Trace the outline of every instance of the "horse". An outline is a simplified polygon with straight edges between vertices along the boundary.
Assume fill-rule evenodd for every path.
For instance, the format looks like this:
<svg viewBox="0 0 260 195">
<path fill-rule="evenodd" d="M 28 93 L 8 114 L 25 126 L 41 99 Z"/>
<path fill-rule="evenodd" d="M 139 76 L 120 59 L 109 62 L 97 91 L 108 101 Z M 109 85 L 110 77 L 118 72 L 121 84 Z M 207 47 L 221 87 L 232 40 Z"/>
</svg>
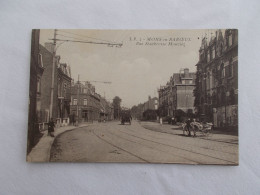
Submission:
<svg viewBox="0 0 260 195">
<path fill-rule="evenodd" d="M 200 123 L 196 122 L 192 122 L 191 121 L 190 126 L 191 124 L 190 131 L 193 131 L 193 136 L 195 137 L 196 136 L 196 132 L 201 129 L 201 127 Z M 188 134 L 190 134 L 189 130 L 188 132 L 187 124 L 185 123 L 182 124 L 183 131 L 183 135 L 186 135 L 185 132 Z"/>
</svg>

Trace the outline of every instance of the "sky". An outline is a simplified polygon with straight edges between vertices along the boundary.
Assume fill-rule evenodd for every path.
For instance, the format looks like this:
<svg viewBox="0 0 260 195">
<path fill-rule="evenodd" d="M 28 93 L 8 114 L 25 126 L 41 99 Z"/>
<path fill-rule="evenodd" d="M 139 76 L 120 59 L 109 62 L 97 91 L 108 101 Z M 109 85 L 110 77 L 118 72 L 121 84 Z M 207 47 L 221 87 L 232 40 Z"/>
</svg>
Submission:
<svg viewBox="0 0 260 195">
<path fill-rule="evenodd" d="M 57 39 L 84 41 L 90 41 L 100 43 L 122 43 L 122 47 L 109 46 L 105 44 L 78 43 L 76 42 L 57 42 L 57 55 L 61 56 L 61 62 L 69 64 L 71 68 L 71 75 L 74 80 L 78 80 L 78 74 L 81 81 L 107 81 L 112 83 L 109 84 L 93 82 L 96 92 L 110 101 L 117 95 L 122 99 L 122 105 L 129 108 L 140 103 L 143 103 L 148 100 L 148 96 L 154 97 L 158 97 L 157 89 L 168 81 L 173 73 L 178 73 L 181 68 L 189 68 L 191 73 L 196 71 L 196 64 L 199 58 L 199 51 L 202 37 L 212 35 L 216 30 L 76 30 L 58 29 L 57 34 Z M 44 45 L 45 42 L 51 42 L 54 36 L 54 30 L 49 30 L 45 29 L 40 31 L 40 44 Z"/>
</svg>

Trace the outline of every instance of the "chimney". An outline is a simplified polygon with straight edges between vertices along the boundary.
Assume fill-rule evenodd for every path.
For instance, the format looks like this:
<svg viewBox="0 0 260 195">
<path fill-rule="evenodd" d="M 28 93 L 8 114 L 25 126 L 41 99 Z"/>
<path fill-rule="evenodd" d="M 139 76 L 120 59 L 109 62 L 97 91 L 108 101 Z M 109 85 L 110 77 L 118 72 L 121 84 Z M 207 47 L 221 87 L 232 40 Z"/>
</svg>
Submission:
<svg viewBox="0 0 260 195">
<path fill-rule="evenodd" d="M 190 69 L 186 68 L 184 70 L 184 78 L 188 78 L 189 76 L 189 70 Z"/>
<path fill-rule="evenodd" d="M 54 49 L 54 44 L 51 42 L 47 42 L 45 43 L 45 47 L 49 52 L 53 53 Z"/>
</svg>

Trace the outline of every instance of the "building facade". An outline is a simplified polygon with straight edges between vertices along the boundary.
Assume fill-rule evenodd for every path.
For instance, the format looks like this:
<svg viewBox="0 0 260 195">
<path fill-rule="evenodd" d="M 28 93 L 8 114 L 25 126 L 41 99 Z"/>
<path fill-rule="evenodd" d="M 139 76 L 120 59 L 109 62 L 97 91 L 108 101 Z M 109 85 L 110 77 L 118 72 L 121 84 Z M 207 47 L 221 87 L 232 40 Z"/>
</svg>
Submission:
<svg viewBox="0 0 260 195">
<path fill-rule="evenodd" d="M 160 86 L 159 91 L 158 89 L 159 103 L 159 113 L 160 117 L 165 116 L 169 116 L 170 114 L 170 106 L 171 102 L 170 104 L 171 94 L 171 87 L 169 82 L 166 82 L 168 83 L 164 86 Z"/>
<path fill-rule="evenodd" d="M 70 107 L 71 119 L 75 118 L 78 122 L 90 122 L 97 121 L 101 120 L 101 114 L 99 113 L 102 113 L 101 106 L 101 96 L 95 92 L 95 87 L 91 84 L 88 81 L 83 84 L 79 82 L 74 83 L 76 84 L 73 83 L 71 87 L 71 103 Z"/>
<path fill-rule="evenodd" d="M 41 96 L 40 90 L 41 82 L 41 78 L 44 71 L 44 69 L 42 63 L 42 59 L 40 54 L 39 45 L 40 30 L 32 30 L 31 52 L 30 69 L 29 97 L 28 114 L 28 131 L 27 148 L 27 152 L 29 152 L 34 145 L 35 144 L 35 140 L 37 136 L 39 133 L 39 129 L 37 124 L 39 119 L 37 117 L 37 111 L 39 108 L 39 100 Z"/>
<path fill-rule="evenodd" d="M 100 117 L 101 121 L 109 121 L 114 120 L 114 109 L 112 104 L 105 99 L 106 98 L 101 97 L 100 102 L 101 110 Z"/>
<path fill-rule="evenodd" d="M 195 100 L 195 104 L 198 115 L 207 117 L 213 122 L 215 127 L 230 126 L 238 126 L 238 31 L 235 29 L 228 29 L 224 31 L 217 30 L 214 37 L 212 36 L 208 41 L 206 37 L 203 38 L 199 52 L 199 61 L 197 64 L 197 70 L 196 89 L 194 90 Z"/>
<path fill-rule="evenodd" d="M 159 110 L 160 116 L 175 116 L 178 114 L 178 110 L 180 110 L 186 113 L 194 113 L 195 108 L 194 105 L 194 100 L 195 98 L 193 94 L 193 91 L 195 87 L 195 83 L 196 73 L 194 72 L 189 72 L 189 68 L 184 68 L 186 69 L 181 69 L 179 73 L 174 73 L 170 78 L 170 79 L 165 86 L 161 86 L 158 91 L 159 99 Z"/>
<path fill-rule="evenodd" d="M 41 85 L 40 92 L 41 96 L 39 100 L 37 113 L 38 121 L 38 125 L 40 129 L 47 129 L 47 124 L 50 119 L 50 109 L 52 109 L 52 117 L 55 121 L 57 127 L 67 125 L 69 124 L 69 115 L 70 107 L 69 109 L 70 104 L 71 76 L 70 67 L 66 64 L 60 63 L 60 56 L 56 56 L 53 58 L 53 50 L 54 48 L 52 43 L 46 43 L 45 46 L 40 45 L 40 53 L 42 60 L 44 71 L 41 78 Z M 54 80 L 53 99 L 53 103 L 52 107 L 50 106 L 51 98 L 51 93 L 52 79 Z M 52 78 L 53 64 L 53 59 L 55 60 L 54 77 Z"/>
<path fill-rule="evenodd" d="M 144 111 L 149 110 L 156 110 L 158 109 L 159 101 L 158 103 L 158 98 L 156 97 L 151 98 L 151 96 L 149 96 L 148 99 L 149 100 L 145 102 L 143 106 L 145 107 L 143 109 Z"/>
<path fill-rule="evenodd" d="M 58 68 L 57 74 L 58 72 L 57 78 L 58 76 L 57 83 L 57 88 L 58 92 L 57 101 L 58 106 L 57 119 L 56 118 L 57 124 L 59 124 L 62 126 L 68 125 L 70 123 L 69 119 L 70 113 L 71 90 L 71 80 L 72 82 L 71 75 L 71 71 L 69 66 L 65 63 L 60 63 L 58 58 L 58 65 L 57 70 Z"/>
<path fill-rule="evenodd" d="M 148 98 L 148 101 L 144 102 L 132 107 L 131 110 L 132 117 L 135 119 L 142 120 L 156 120 L 158 115 L 157 112 L 159 105 L 159 101 L 157 97 L 153 97 L 152 99 L 150 95 Z"/>
</svg>

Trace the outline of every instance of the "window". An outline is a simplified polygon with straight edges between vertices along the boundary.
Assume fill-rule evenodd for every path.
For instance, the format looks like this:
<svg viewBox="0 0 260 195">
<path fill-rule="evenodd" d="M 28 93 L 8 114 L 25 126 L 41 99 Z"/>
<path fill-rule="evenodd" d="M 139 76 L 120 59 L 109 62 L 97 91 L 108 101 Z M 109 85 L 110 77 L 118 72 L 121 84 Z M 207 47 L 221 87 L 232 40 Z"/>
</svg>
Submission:
<svg viewBox="0 0 260 195">
<path fill-rule="evenodd" d="M 59 80 L 58 82 L 58 97 L 62 96 L 61 95 L 61 84 Z"/>
<path fill-rule="evenodd" d="M 225 76 L 225 68 L 223 68 L 222 71 L 222 78 L 226 77 Z"/>
<path fill-rule="evenodd" d="M 213 47 L 212 50 L 212 59 L 216 58 L 215 57 L 215 47 Z"/>
<path fill-rule="evenodd" d="M 185 84 L 185 80 L 182 80 L 182 84 Z"/>
<path fill-rule="evenodd" d="M 231 46 L 232 44 L 232 35 L 231 33 L 228 37 L 228 46 Z"/>
<path fill-rule="evenodd" d="M 42 55 L 40 53 L 38 56 L 38 63 L 40 67 L 43 67 Z"/>
<path fill-rule="evenodd" d="M 83 101 L 83 105 L 86 106 L 87 106 L 87 101 L 86 97 Z"/>
<path fill-rule="evenodd" d="M 73 101 L 73 105 L 77 105 L 77 99 L 74 99 Z"/>
<path fill-rule="evenodd" d="M 40 78 L 38 78 L 37 81 L 37 93 L 40 93 Z"/>
<path fill-rule="evenodd" d="M 230 77 L 233 77 L 233 64 L 230 64 Z"/>
<path fill-rule="evenodd" d="M 223 44 L 221 42 L 220 49 L 220 55 L 222 55 L 223 51 Z"/>
<path fill-rule="evenodd" d="M 228 77 L 233 77 L 233 70 L 232 57 L 229 61 L 228 70 Z"/>
<path fill-rule="evenodd" d="M 191 80 L 190 79 L 189 84 L 192 84 L 194 82 Z"/>
<path fill-rule="evenodd" d="M 68 84 L 64 83 L 64 96 L 66 96 L 67 85 Z"/>
</svg>

